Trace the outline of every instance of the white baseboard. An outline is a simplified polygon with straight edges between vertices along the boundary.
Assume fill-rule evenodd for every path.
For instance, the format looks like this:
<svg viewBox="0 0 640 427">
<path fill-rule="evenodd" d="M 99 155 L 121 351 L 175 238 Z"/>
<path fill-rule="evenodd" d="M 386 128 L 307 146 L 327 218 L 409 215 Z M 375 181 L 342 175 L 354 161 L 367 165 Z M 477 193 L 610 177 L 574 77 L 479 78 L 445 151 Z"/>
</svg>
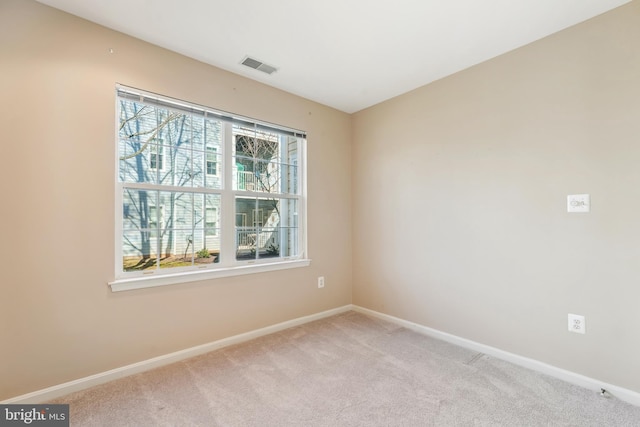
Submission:
<svg viewBox="0 0 640 427">
<path fill-rule="evenodd" d="M 498 358 L 597 392 L 604 388 L 610 395 L 640 407 L 640 393 L 569 371 L 538 361 L 492 347 L 392 316 L 354 305 L 346 305 L 341 307 L 287 321 L 252 331 L 132 364 L 19 396 L 0 402 L 2 404 L 34 404 L 46 402 L 75 392 L 121 378 L 173 363 L 215 350 L 314 321 L 352 310 L 391 322 L 431 337 Z"/>
<path fill-rule="evenodd" d="M 259 329 L 168 354 L 118 368 L 22 395 L 0 402 L 2 404 L 34 404 L 43 403 L 66 395 L 81 390 L 121 378 L 173 363 L 225 347 L 243 342 L 280 331 L 351 310 L 351 305 L 345 306 L 298 318 Z"/>
<path fill-rule="evenodd" d="M 394 323 L 431 337 L 438 339 L 494 357 L 559 379 L 569 383 L 599 392 L 603 388 L 612 396 L 640 407 L 640 393 L 569 371 L 538 361 L 482 344 L 431 328 L 352 304 L 351 310 Z"/>
</svg>

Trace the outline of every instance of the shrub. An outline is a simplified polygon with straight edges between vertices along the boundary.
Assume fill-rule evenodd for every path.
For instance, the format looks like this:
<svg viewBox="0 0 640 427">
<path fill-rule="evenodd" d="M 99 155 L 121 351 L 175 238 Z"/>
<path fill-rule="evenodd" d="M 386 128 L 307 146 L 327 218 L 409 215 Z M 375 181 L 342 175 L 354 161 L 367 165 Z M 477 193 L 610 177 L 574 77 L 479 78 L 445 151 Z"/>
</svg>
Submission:
<svg viewBox="0 0 640 427">
<path fill-rule="evenodd" d="M 204 248 L 200 250 L 196 253 L 196 254 L 198 258 L 209 258 L 210 256 L 208 249 Z"/>
</svg>

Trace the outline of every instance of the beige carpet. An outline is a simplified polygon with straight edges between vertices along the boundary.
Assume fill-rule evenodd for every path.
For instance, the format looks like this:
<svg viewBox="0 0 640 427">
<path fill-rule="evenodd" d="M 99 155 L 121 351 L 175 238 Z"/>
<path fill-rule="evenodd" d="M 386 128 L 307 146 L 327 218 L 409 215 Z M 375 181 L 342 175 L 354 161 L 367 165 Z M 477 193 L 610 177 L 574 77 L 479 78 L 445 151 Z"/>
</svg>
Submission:
<svg viewBox="0 0 640 427">
<path fill-rule="evenodd" d="M 424 336 L 393 324 L 352 312 L 348 312 L 110 383 L 67 396 L 51 403 L 70 403 L 71 425 L 82 426 L 510 426 L 640 426 L 640 409 L 613 398 L 604 398 L 594 391 L 583 389 L 500 360 Z"/>
</svg>

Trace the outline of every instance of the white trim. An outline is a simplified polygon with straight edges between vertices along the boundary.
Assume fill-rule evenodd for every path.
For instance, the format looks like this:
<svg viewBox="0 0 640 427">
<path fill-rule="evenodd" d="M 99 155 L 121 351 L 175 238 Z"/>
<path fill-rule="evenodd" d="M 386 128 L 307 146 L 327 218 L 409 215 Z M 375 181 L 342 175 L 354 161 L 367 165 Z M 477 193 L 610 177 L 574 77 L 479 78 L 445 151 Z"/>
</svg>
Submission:
<svg viewBox="0 0 640 427">
<path fill-rule="evenodd" d="M 237 344 L 297 326 L 349 311 L 353 308 L 350 304 L 337 308 L 283 322 L 241 334 L 153 358 L 61 384 L 12 398 L 0 402 L 0 404 L 35 404 L 49 401 L 85 389 L 111 381 L 190 358 L 229 346 Z"/>
<path fill-rule="evenodd" d="M 179 193 L 208 194 L 221 194 L 223 190 L 222 188 L 211 188 L 202 186 L 194 187 L 185 187 L 169 185 L 163 185 L 161 189 L 157 184 L 133 182 L 119 182 L 117 184 L 120 190 L 125 189 L 129 189 L 153 191 L 180 192 Z"/>
<path fill-rule="evenodd" d="M 308 176 L 307 170 L 308 168 L 307 145 L 306 135 L 299 146 L 297 154 L 298 182 L 297 194 L 300 196 L 300 202 L 298 207 L 299 234 L 298 239 L 298 243 L 300 247 L 300 252 L 310 257 L 308 250 L 308 219 L 307 215 L 308 199 L 308 190 L 307 186 Z"/>
<path fill-rule="evenodd" d="M 108 283 L 113 291 L 120 291 L 189 282 L 308 266 L 310 262 L 305 251 L 298 251 L 293 255 L 274 258 L 266 257 L 245 261 L 236 259 L 232 254 L 236 253 L 235 240 L 235 219 L 232 214 L 236 209 L 236 199 L 241 197 L 255 199 L 267 198 L 281 200 L 297 200 L 298 212 L 305 213 L 307 200 L 306 193 L 285 194 L 260 191 L 244 191 L 233 188 L 235 173 L 234 149 L 237 130 L 245 127 L 253 129 L 248 135 L 256 136 L 256 132 L 273 132 L 275 140 L 282 146 L 282 138 L 275 134 L 287 135 L 286 141 L 295 138 L 298 156 L 304 153 L 305 157 L 300 159 L 296 170 L 298 175 L 306 174 L 306 133 L 238 116 L 226 117 L 225 113 L 172 98 L 116 84 L 115 146 L 116 156 L 115 256 L 114 280 Z M 220 188 L 178 186 L 158 182 L 129 182 L 126 177 L 120 178 L 122 163 L 119 159 L 121 146 L 119 124 L 122 100 L 174 109 L 202 120 L 219 120 L 222 125 L 219 144 L 215 154 L 219 160 L 215 172 L 223 174 Z M 219 195 L 220 199 L 218 230 L 221 257 L 215 265 L 203 264 L 161 270 L 160 265 L 140 271 L 126 271 L 122 263 L 126 252 L 124 234 L 127 220 L 123 218 L 123 192 L 130 189 L 157 192 L 168 192 L 189 193 L 195 195 Z M 305 220 L 297 225 L 298 248 L 306 249 L 307 224 Z M 167 170 L 169 154 L 159 150 L 165 145 L 150 145 L 156 149 L 158 167 L 160 155 L 163 159 L 160 170 Z M 190 149 L 203 155 L 205 172 L 209 146 L 205 144 L 203 149 Z M 159 237 L 159 222 L 147 231 L 156 231 Z M 161 255 L 159 245 L 155 250 L 157 258 Z M 195 233 L 195 225 L 192 220 L 191 228 Z M 190 212 L 195 212 L 193 201 Z M 192 247 L 192 255 L 197 248 Z M 187 150 L 179 150 L 184 154 Z"/>
<path fill-rule="evenodd" d="M 220 267 L 232 267 L 236 249 L 235 244 L 235 231 L 233 231 L 231 236 L 225 235 L 225 230 L 235 230 L 235 218 L 231 218 L 236 213 L 235 204 L 235 196 L 233 191 L 226 191 L 221 193 L 221 197 L 220 254 L 232 254 L 232 256 L 222 256 L 220 263 Z M 234 180 L 237 180 L 237 171 L 233 159 L 234 149 L 234 145 L 227 140 L 233 138 L 233 128 L 231 123 L 224 123 L 221 127 L 222 169 L 222 184 L 223 188 L 233 189 Z"/>
<path fill-rule="evenodd" d="M 394 323 L 419 333 L 494 357 L 564 381 L 579 386 L 599 392 L 604 388 L 611 396 L 640 407 L 640 393 L 595 379 L 532 359 L 447 333 L 392 316 L 355 305 L 352 305 L 352 310 L 364 314 Z"/>
<path fill-rule="evenodd" d="M 202 271 L 182 271 L 172 274 L 163 274 L 142 276 L 138 276 L 127 278 L 120 278 L 108 283 L 113 292 L 123 291 L 176 284 L 215 279 L 219 278 L 289 269 L 310 266 L 311 259 L 297 259 L 291 260 L 283 259 L 282 261 L 259 263 L 230 267 L 214 268 L 208 268 Z"/>
<path fill-rule="evenodd" d="M 599 392 L 602 387 L 611 395 L 636 406 L 640 406 L 640 393 L 604 382 L 518 355 L 421 325 L 355 305 L 349 305 L 294 319 L 245 333 L 164 355 L 118 368 L 1 401 L 0 404 L 35 404 L 52 400 L 85 389 L 121 378 L 173 363 L 225 347 L 243 342 L 290 328 L 345 312 L 354 311 L 394 323 L 425 335 L 492 356 L 582 387 Z"/>
</svg>

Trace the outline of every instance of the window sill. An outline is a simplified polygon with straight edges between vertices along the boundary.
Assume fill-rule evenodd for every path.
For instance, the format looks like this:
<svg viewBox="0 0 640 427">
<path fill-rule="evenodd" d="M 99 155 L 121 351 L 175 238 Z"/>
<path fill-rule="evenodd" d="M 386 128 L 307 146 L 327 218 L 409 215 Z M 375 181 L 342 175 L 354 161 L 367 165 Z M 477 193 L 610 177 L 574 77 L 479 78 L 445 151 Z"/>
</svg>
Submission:
<svg viewBox="0 0 640 427">
<path fill-rule="evenodd" d="M 165 274 L 154 276 L 140 276 L 129 278 L 118 279 L 108 283 L 111 288 L 112 292 L 117 292 L 138 289 L 184 283 L 250 274 L 289 269 L 310 266 L 311 259 L 299 259 L 297 260 L 291 260 L 261 264 L 255 264 L 213 269 L 205 271 L 196 271 L 184 272 L 173 274 Z"/>
</svg>

